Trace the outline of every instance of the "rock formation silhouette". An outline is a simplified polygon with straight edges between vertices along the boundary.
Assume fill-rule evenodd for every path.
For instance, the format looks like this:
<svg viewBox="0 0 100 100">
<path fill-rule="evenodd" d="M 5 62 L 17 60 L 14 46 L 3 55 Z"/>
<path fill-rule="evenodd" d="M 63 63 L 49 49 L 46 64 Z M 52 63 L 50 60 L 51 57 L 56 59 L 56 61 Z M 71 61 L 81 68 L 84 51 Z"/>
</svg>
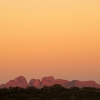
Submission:
<svg viewBox="0 0 100 100">
<path fill-rule="evenodd" d="M 1 84 L 0 87 L 1 88 L 18 87 L 20 87 L 25 88 L 29 86 L 32 86 L 38 88 L 42 88 L 44 86 L 51 86 L 55 84 L 58 84 L 66 88 L 75 87 L 80 87 L 78 88 L 87 87 L 91 87 L 100 88 L 100 85 L 98 84 L 94 81 L 84 81 L 74 80 L 70 81 L 61 79 L 56 79 L 52 76 L 44 77 L 40 80 L 41 79 L 32 79 L 28 82 L 30 83 L 27 83 L 26 78 L 22 76 L 20 76 L 18 77 L 13 80 L 8 81 L 6 84 Z"/>
</svg>

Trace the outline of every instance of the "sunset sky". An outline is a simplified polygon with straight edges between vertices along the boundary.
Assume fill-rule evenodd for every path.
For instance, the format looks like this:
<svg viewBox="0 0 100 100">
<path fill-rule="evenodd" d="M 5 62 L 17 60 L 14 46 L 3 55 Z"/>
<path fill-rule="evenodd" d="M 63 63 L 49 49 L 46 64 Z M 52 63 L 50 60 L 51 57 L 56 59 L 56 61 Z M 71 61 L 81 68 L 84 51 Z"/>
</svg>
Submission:
<svg viewBox="0 0 100 100">
<path fill-rule="evenodd" d="M 28 81 L 32 78 L 38 78 L 40 79 L 45 76 L 53 76 L 56 78 L 60 78 L 70 80 L 68 81 L 75 80 L 82 80 L 80 81 L 89 80 L 93 80 L 100 84 L 100 0 L 0 0 L 0 84 L 5 83 L 11 79 L 13 79 L 18 76 L 25 76 Z"/>
</svg>

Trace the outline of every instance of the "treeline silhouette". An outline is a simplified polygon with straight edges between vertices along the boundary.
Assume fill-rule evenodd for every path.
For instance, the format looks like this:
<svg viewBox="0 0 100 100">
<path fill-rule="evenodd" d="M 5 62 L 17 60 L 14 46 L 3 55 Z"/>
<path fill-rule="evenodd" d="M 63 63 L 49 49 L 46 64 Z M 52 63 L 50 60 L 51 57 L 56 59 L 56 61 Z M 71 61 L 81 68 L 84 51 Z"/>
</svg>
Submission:
<svg viewBox="0 0 100 100">
<path fill-rule="evenodd" d="M 27 87 L 26 89 L 18 87 L 11 87 L 8 89 L 6 88 L 0 89 L 0 100 L 100 100 L 100 89 L 96 88 L 89 87 L 79 88 L 77 87 L 65 88 L 60 85 L 56 84 L 54 85 L 49 87 L 45 86 L 43 88 L 39 89 L 38 89 L 34 87 Z"/>
</svg>

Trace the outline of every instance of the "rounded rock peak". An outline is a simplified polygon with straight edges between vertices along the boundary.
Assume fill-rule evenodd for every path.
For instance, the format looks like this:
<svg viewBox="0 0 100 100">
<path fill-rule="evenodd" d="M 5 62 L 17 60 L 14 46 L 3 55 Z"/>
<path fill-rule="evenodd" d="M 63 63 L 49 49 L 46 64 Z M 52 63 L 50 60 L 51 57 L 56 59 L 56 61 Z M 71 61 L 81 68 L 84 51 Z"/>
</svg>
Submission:
<svg viewBox="0 0 100 100">
<path fill-rule="evenodd" d="M 30 82 L 34 82 L 36 80 L 34 79 L 30 79 L 29 83 Z"/>
<path fill-rule="evenodd" d="M 19 76 L 15 78 L 25 79 L 25 77 L 23 76 Z"/>
<path fill-rule="evenodd" d="M 26 78 L 24 76 L 20 76 L 16 78 L 15 77 L 14 81 L 22 82 L 23 83 L 27 83 Z"/>
<path fill-rule="evenodd" d="M 90 80 L 91 81 L 83 81 L 83 83 L 92 84 L 98 84 L 94 81 Z"/>
<path fill-rule="evenodd" d="M 36 79 L 32 79 L 29 81 L 29 85 L 32 86 L 34 84 L 35 80 Z"/>
<path fill-rule="evenodd" d="M 49 76 L 46 78 L 53 79 L 55 78 L 53 76 Z"/>
<path fill-rule="evenodd" d="M 73 83 L 80 82 L 82 81 L 76 80 L 72 80 L 71 82 Z"/>
<path fill-rule="evenodd" d="M 49 76 L 47 77 L 43 77 L 42 80 L 49 80 L 54 81 L 55 80 L 53 76 Z"/>
</svg>

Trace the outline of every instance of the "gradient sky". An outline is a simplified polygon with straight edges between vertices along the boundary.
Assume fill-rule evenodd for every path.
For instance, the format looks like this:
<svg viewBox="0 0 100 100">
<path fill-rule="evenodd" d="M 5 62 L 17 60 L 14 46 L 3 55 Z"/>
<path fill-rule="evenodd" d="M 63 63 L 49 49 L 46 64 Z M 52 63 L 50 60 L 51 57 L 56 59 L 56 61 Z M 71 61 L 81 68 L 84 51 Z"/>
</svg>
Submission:
<svg viewBox="0 0 100 100">
<path fill-rule="evenodd" d="M 53 76 L 56 78 L 60 78 L 64 79 L 71 80 L 75 79 L 83 81 L 86 80 L 93 80 L 99 83 L 100 83 L 100 0 L 0 0 L 0 84 L 5 83 L 11 79 L 13 79 L 18 76 L 23 75 L 21 76 L 25 76 L 28 81 L 32 78 L 37 78 L 41 79 L 44 76 Z"/>
</svg>

